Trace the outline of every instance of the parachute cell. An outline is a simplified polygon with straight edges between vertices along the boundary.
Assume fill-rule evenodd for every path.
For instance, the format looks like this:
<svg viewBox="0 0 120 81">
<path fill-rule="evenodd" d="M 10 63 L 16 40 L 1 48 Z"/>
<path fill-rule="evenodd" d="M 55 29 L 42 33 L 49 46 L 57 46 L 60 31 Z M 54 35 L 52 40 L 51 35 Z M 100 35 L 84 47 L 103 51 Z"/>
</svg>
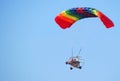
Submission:
<svg viewBox="0 0 120 81">
<path fill-rule="evenodd" d="M 58 15 L 55 17 L 55 20 L 58 25 L 63 29 L 65 29 L 71 27 L 71 25 L 75 23 L 77 21 L 84 18 L 90 18 L 91 16 L 91 18 L 95 17 L 99 17 L 100 19 L 106 27 L 106 28 L 110 28 L 114 26 L 114 23 L 106 16 L 101 12 L 93 8 L 86 7 L 82 7 L 80 8 L 74 8 L 63 11 Z"/>
</svg>

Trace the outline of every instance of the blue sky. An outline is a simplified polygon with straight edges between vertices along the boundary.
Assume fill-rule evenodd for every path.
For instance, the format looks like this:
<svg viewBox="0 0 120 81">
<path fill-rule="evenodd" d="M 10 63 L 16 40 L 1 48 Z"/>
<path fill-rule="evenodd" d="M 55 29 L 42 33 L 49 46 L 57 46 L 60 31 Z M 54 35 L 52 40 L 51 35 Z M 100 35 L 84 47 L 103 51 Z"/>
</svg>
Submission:
<svg viewBox="0 0 120 81">
<path fill-rule="evenodd" d="M 119 20 L 120 16 L 119 5 L 120 1 L 116 0 L 93 0 L 53 0 L 53 2 L 48 0 L 0 0 L 0 57 L 0 81 L 119 81 L 120 69 L 119 71 L 120 65 L 120 39 Z M 91 7 L 95 8 L 99 10 L 109 17 L 114 23 L 115 27 L 110 29 L 106 29 L 101 21 L 97 18 L 90 18 L 81 20 L 75 23 L 71 28 L 64 30 L 57 25 L 54 20 L 55 16 L 62 11 L 74 7 Z M 79 49 L 82 49 L 80 56 L 84 59 L 85 64 L 83 68 L 80 70 L 77 69 L 69 70 L 69 66 L 65 66 L 65 62 L 71 55 L 71 48 L 73 48 L 74 55 L 76 55 Z"/>
</svg>

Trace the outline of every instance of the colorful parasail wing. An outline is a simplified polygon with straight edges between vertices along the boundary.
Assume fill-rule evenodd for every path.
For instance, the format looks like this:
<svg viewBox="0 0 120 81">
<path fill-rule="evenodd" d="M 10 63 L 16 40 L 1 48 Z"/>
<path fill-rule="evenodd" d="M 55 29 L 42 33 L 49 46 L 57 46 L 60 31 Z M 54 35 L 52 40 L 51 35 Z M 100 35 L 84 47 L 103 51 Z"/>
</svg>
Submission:
<svg viewBox="0 0 120 81">
<path fill-rule="evenodd" d="M 63 29 L 65 29 L 71 27 L 71 25 L 75 23 L 77 21 L 84 18 L 88 18 L 99 17 L 101 21 L 102 21 L 106 28 L 110 28 L 114 26 L 114 23 L 106 16 L 101 12 L 93 8 L 87 7 L 82 7 L 78 8 L 74 8 L 63 11 L 58 15 L 55 17 L 55 20 L 58 25 Z"/>
</svg>

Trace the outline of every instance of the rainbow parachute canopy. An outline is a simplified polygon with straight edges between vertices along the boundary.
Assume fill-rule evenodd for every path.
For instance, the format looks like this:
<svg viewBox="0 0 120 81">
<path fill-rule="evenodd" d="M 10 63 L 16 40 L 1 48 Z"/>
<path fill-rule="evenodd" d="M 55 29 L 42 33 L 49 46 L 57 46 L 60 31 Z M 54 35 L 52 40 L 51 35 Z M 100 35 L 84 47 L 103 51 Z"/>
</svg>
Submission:
<svg viewBox="0 0 120 81">
<path fill-rule="evenodd" d="M 63 11 L 58 15 L 55 17 L 55 20 L 58 25 L 63 29 L 65 29 L 71 27 L 71 25 L 75 23 L 77 21 L 84 18 L 99 17 L 101 21 L 102 21 L 106 28 L 110 28 L 114 26 L 114 23 L 106 16 L 101 12 L 93 8 L 87 7 L 79 7 L 81 8 L 77 7 L 79 8 L 74 8 Z"/>
</svg>

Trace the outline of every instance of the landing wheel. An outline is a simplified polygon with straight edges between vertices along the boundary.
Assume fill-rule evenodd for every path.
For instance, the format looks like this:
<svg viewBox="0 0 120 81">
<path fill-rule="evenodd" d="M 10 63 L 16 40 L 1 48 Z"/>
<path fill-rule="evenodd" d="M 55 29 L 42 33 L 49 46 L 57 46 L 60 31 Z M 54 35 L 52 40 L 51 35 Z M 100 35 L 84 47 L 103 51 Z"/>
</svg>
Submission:
<svg viewBox="0 0 120 81">
<path fill-rule="evenodd" d="M 80 67 L 79 65 L 79 69 L 82 69 L 81 65 Z"/>
<path fill-rule="evenodd" d="M 71 70 L 74 68 L 70 67 L 70 71 Z"/>
<path fill-rule="evenodd" d="M 65 63 L 68 64 L 68 62 Z"/>
</svg>

